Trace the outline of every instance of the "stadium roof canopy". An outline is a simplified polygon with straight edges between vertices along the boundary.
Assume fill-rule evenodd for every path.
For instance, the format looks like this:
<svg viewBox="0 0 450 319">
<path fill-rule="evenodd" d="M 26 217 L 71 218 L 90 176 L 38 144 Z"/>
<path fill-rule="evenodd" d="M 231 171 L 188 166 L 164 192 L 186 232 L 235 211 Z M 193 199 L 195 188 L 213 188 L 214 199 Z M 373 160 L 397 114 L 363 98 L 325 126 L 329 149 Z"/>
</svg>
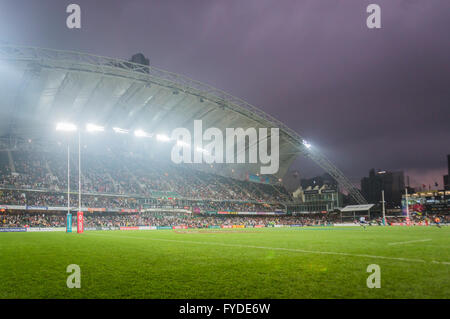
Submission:
<svg viewBox="0 0 450 319">
<path fill-rule="evenodd" d="M 339 170 L 295 132 L 268 114 L 242 100 L 210 86 L 180 75 L 143 65 L 121 60 L 81 53 L 29 47 L 2 45 L 0 49 L 0 137 L 21 136 L 28 138 L 54 128 L 55 123 L 62 120 L 78 123 L 94 122 L 109 127 L 118 127 L 132 130 L 138 128 L 154 133 L 165 133 L 179 127 L 192 129 L 194 120 L 203 120 L 203 128 L 216 127 L 225 132 L 225 128 L 280 128 L 280 169 L 276 177 L 283 177 L 294 159 L 301 154 L 313 160 L 336 179 L 342 188 L 346 190 L 359 203 L 367 203 L 361 194 Z M 246 170 L 255 175 L 259 171 L 259 164 L 254 164 Z"/>
</svg>

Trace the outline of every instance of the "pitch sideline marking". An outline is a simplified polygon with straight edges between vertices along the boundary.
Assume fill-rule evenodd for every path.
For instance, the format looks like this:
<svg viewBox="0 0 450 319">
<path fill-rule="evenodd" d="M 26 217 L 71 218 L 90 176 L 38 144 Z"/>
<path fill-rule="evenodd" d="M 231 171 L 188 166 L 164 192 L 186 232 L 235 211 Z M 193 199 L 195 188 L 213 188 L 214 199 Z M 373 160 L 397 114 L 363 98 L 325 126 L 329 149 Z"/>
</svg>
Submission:
<svg viewBox="0 0 450 319">
<path fill-rule="evenodd" d="M 340 255 L 341 256 L 357 257 L 374 258 L 381 259 L 402 261 L 411 262 L 426 263 L 427 261 L 420 259 L 381 256 L 362 254 L 357 254 L 338 252 L 316 251 L 299 249 L 278 247 L 256 246 L 251 245 L 231 244 L 219 243 L 182 240 L 177 240 L 157 238 L 148 238 L 129 236 L 119 236 L 123 238 L 138 239 L 169 242 L 185 243 L 201 245 L 211 245 L 227 247 L 250 248 L 260 249 L 275 250 L 296 252 L 314 254 Z M 436 264 L 441 264 L 450 265 L 450 262 L 436 261 L 434 260 L 430 262 Z M 100 234 L 88 234 L 90 235 L 107 237 L 118 238 L 118 237 L 108 235 Z"/>
<path fill-rule="evenodd" d="M 420 240 L 416 240 L 401 242 L 396 242 L 388 243 L 388 245 L 397 245 L 413 243 L 422 242 L 430 241 L 433 239 L 422 239 Z"/>
</svg>

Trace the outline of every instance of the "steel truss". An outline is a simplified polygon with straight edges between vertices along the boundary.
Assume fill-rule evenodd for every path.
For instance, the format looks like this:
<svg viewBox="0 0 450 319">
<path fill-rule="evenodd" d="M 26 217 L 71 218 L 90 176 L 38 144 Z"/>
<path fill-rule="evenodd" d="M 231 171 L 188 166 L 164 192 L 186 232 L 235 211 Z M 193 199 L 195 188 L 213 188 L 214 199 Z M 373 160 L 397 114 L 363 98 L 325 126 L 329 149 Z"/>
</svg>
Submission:
<svg viewBox="0 0 450 319">
<path fill-rule="evenodd" d="M 280 129 L 280 135 L 283 134 L 294 147 L 301 154 L 311 159 L 332 176 L 345 191 L 359 204 L 366 204 L 367 202 L 360 192 L 340 170 L 335 166 L 322 154 L 311 148 L 306 147 L 303 138 L 296 132 L 288 127 L 278 120 L 263 111 L 239 98 L 233 96 L 223 91 L 208 85 L 181 75 L 166 71 L 150 66 L 138 64 L 123 60 L 70 51 L 65 51 L 23 46 L 0 45 L 0 59 L 25 62 L 30 62 L 30 66 L 39 68 L 61 69 L 74 72 L 82 72 L 99 73 L 106 76 L 127 78 L 151 84 L 155 84 L 193 95 L 198 97 L 200 102 L 206 100 L 213 102 L 222 107 L 238 113 L 269 127 L 276 127 Z"/>
</svg>

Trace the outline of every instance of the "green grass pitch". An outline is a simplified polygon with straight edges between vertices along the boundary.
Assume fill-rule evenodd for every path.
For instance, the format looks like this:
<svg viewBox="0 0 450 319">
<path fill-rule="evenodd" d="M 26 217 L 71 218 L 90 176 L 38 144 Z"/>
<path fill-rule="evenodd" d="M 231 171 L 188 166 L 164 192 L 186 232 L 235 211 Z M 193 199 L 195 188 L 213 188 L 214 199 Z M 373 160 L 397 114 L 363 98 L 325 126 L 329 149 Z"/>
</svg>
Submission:
<svg viewBox="0 0 450 319">
<path fill-rule="evenodd" d="M 0 298 L 253 298 L 450 298 L 450 227 L 417 227 L 369 227 L 365 230 L 358 227 L 234 229 L 230 230 L 188 230 L 184 231 L 162 230 L 136 231 L 89 231 L 82 234 L 67 234 L 62 232 L 40 233 L 0 233 Z M 66 285 L 67 276 L 66 267 L 70 264 L 78 264 L 81 269 L 81 289 L 69 289 Z M 375 263 L 381 267 L 381 288 L 368 289 L 366 282 L 368 275 L 367 266 Z"/>
</svg>

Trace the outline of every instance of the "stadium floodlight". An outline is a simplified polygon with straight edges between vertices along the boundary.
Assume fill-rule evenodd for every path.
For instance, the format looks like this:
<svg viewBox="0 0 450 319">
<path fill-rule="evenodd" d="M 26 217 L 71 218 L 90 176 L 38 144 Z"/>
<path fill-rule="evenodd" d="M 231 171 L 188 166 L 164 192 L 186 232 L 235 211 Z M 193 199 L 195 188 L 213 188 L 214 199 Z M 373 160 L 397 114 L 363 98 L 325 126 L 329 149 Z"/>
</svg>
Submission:
<svg viewBox="0 0 450 319">
<path fill-rule="evenodd" d="M 104 131 L 104 127 L 103 126 L 99 126 L 91 123 L 88 123 L 86 126 L 86 130 L 89 132 L 102 132 Z"/>
<path fill-rule="evenodd" d="M 309 149 L 313 146 L 305 140 L 303 140 L 303 145 L 308 149 Z"/>
<path fill-rule="evenodd" d="M 151 135 L 144 131 L 140 129 L 139 130 L 135 130 L 134 135 L 137 137 L 151 137 Z"/>
<path fill-rule="evenodd" d="M 167 142 L 171 141 L 170 137 L 166 136 L 168 135 L 162 134 L 157 134 L 156 137 L 157 140 L 163 142 Z"/>
<path fill-rule="evenodd" d="M 115 133 L 124 134 L 128 134 L 129 132 L 129 130 L 123 129 L 118 127 L 114 127 L 113 129 Z"/>
<path fill-rule="evenodd" d="M 210 153 L 206 150 L 202 148 L 198 147 L 196 149 L 197 153 L 198 152 L 206 154 L 208 154 Z"/>
<path fill-rule="evenodd" d="M 185 142 L 181 140 L 177 140 L 177 146 L 184 147 L 190 147 L 190 144 L 186 143 Z"/>
<path fill-rule="evenodd" d="M 58 131 L 63 131 L 72 132 L 77 130 L 77 126 L 71 123 L 63 122 L 61 122 L 57 124 L 56 129 Z"/>
</svg>

